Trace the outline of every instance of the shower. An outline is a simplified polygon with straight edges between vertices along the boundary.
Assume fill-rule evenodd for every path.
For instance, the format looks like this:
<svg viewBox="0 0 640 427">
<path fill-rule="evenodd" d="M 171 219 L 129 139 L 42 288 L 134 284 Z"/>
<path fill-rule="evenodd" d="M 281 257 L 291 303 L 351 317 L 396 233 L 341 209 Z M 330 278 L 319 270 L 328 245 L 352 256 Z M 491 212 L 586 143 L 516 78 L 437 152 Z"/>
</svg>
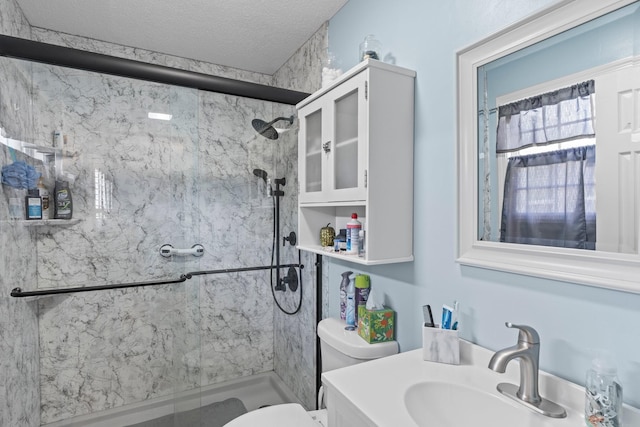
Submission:
<svg viewBox="0 0 640 427">
<path fill-rule="evenodd" d="M 294 315 L 301 309 L 302 303 L 302 298 L 301 277 L 299 278 L 294 267 L 289 267 L 287 274 L 281 278 L 280 269 L 280 248 L 279 244 L 280 228 L 280 197 L 284 196 L 284 192 L 280 187 L 286 185 L 286 178 L 275 178 L 275 190 L 271 185 L 271 180 L 265 170 L 256 168 L 252 171 L 255 176 L 263 180 L 266 184 L 266 196 L 273 197 L 273 228 L 271 258 L 271 266 L 275 268 L 276 274 L 275 286 L 273 279 L 273 268 L 271 271 L 271 289 L 274 300 L 278 308 L 284 313 L 288 315 Z M 300 289 L 298 306 L 292 311 L 287 311 L 281 306 L 276 297 L 275 291 L 286 291 L 288 287 L 293 293 L 298 290 L 300 284 Z M 287 237 L 283 237 L 282 244 L 285 247 L 287 240 L 291 246 L 295 246 L 297 240 L 295 232 L 291 231 Z M 300 260 L 300 251 L 298 251 L 298 265 L 301 265 Z"/>
<path fill-rule="evenodd" d="M 294 267 L 290 267 L 286 275 L 281 278 L 280 269 L 280 248 L 279 244 L 280 228 L 280 198 L 284 195 L 284 191 L 280 188 L 286 186 L 286 177 L 274 179 L 275 189 L 272 186 L 272 181 L 265 170 L 257 168 L 253 170 L 253 175 L 263 180 L 266 185 L 265 196 L 273 198 L 273 230 L 271 260 L 271 265 L 276 269 L 276 279 L 274 285 L 273 276 L 273 270 L 271 270 L 271 289 L 274 300 L 278 308 L 284 313 L 290 315 L 296 314 L 300 309 L 302 305 L 302 293 L 301 282 Z M 276 297 L 275 291 L 279 291 L 283 292 L 287 290 L 287 286 L 293 293 L 298 290 L 300 284 L 299 300 L 297 308 L 292 311 L 287 311 L 281 306 Z M 268 123 L 255 118 L 252 122 L 253 127 L 264 136 L 271 139 L 277 139 L 278 133 L 271 125 L 280 120 L 287 120 L 292 124 L 294 116 L 288 118 L 280 117 Z M 292 231 L 287 237 L 283 237 L 282 244 L 285 247 L 287 240 L 291 246 L 295 246 L 297 238 L 295 232 Z M 298 264 L 300 264 L 300 251 L 298 251 Z"/>
<path fill-rule="evenodd" d="M 281 121 L 287 121 L 293 125 L 294 117 L 293 115 L 289 117 L 278 117 L 269 122 L 266 122 L 260 119 L 253 119 L 252 124 L 253 128 L 260 134 L 266 138 L 274 140 L 278 139 L 279 133 L 273 126 L 276 122 Z"/>
<path fill-rule="evenodd" d="M 287 134 L 272 143 L 247 127 L 253 118 L 286 117 L 269 127 L 297 129 L 285 118 L 296 113 L 289 103 L 270 99 L 270 92 L 249 81 L 242 96 L 193 89 L 199 85 L 238 84 L 242 72 L 229 70 L 229 79 L 181 71 L 142 62 L 148 55 L 135 53 L 127 60 L 106 55 L 122 48 L 106 45 L 99 55 L 102 68 L 124 74 L 113 75 L 0 56 L 0 93 L 15 93 L 14 108 L 0 108 L 0 124 L 9 133 L 1 135 L 27 149 L 28 153 L 0 143 L 0 164 L 12 163 L 12 153 L 42 174 L 45 185 L 50 186 L 61 171 L 74 174 L 73 190 L 82 200 L 74 206 L 74 218 L 63 222 L 14 220 L 0 235 L 1 266 L 2 282 L 0 352 L 4 357 L 0 384 L 11 384 L 13 394 L 0 399 L 0 426 L 75 425 L 131 425 L 167 417 L 171 425 L 188 425 L 180 421 L 202 407 L 207 415 L 211 406 L 235 397 L 250 411 L 262 405 L 302 401 L 310 409 L 314 404 L 315 347 L 303 344 L 316 338 L 312 303 L 304 304 L 294 322 L 288 322 L 269 297 L 269 270 L 274 288 L 277 264 L 287 292 L 274 291 L 285 310 L 296 309 L 299 294 L 289 290 L 300 262 L 293 248 L 283 248 L 282 240 L 295 226 L 294 164 L 297 159 L 295 134 Z M 290 205 L 280 213 L 282 233 L 277 239 L 282 254 L 279 265 L 269 247 L 275 196 L 250 201 L 245 194 L 255 194 L 256 183 L 260 189 L 284 190 Z M 198 256 L 163 256 L 162 245 L 188 249 L 202 242 L 207 249 Z M 90 61 L 96 69 L 95 55 L 78 59 L 83 51 L 61 46 L 55 61 Z M 169 124 L 147 120 L 150 106 L 181 115 Z M 0 227 L 7 224 L 11 190 L 5 185 L 0 203 Z M 175 77 L 179 85 L 164 84 L 144 78 L 158 73 Z M 53 129 L 69 136 L 69 147 L 53 146 Z M 10 16 L 8 23 L 25 29 L 22 13 L 16 9 L 16 22 Z M 30 50 L 50 50 L 48 45 L 26 40 Z M 279 88 L 274 94 L 303 96 L 307 95 Z M 238 125 L 246 126 L 240 143 L 225 143 L 238 140 Z M 0 21 L 15 12 L 0 7 Z M 240 223 L 248 209 L 256 214 L 245 223 Z M 214 138 L 215 153 L 203 149 Z M 286 177 L 288 187 L 276 184 L 276 178 Z M 258 117 L 246 115 L 255 109 L 266 111 Z M 270 173 L 251 176 L 255 167 Z M 125 105 L 127 114 L 110 114 Z M 211 420 L 221 421 L 217 408 Z M 42 112 L 32 121 L 31 110 Z M 90 317 L 90 322 L 73 321 Z"/>
</svg>

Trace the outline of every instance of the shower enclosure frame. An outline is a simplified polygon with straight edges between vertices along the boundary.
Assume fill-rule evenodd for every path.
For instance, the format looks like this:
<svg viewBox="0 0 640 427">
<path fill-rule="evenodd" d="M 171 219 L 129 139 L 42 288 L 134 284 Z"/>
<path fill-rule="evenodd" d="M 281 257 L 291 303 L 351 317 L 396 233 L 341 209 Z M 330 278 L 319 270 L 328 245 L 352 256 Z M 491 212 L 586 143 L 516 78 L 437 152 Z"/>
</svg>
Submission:
<svg viewBox="0 0 640 427">
<path fill-rule="evenodd" d="M 311 94 L 292 90 L 216 76 L 123 58 L 4 35 L 0 35 L 0 56 L 24 60 L 29 60 L 42 63 L 131 78 L 220 93 L 291 105 L 295 105 Z M 25 297 L 115 289 L 181 283 L 197 275 L 216 274 L 271 269 L 275 268 L 279 279 L 279 268 L 288 267 L 304 267 L 299 264 L 280 265 L 278 256 L 277 265 L 191 272 L 182 275 L 176 279 L 85 287 L 31 291 L 24 291 L 19 287 L 12 289 L 11 297 Z M 280 286 L 278 280 L 276 286 Z"/>
<path fill-rule="evenodd" d="M 282 88 L 206 74 L 97 53 L 4 35 L 0 35 L 0 56 L 33 61 L 48 64 L 155 82 L 225 94 L 239 96 L 291 105 L 295 105 L 311 94 Z"/>
</svg>

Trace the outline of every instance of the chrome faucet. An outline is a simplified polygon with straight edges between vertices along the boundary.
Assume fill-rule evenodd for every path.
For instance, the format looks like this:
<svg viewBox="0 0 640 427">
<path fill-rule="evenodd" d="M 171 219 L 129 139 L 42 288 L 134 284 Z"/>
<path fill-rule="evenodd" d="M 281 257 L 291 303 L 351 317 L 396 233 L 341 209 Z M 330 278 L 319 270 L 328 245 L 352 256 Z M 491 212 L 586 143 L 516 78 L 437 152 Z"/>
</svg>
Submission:
<svg viewBox="0 0 640 427">
<path fill-rule="evenodd" d="M 538 390 L 539 356 L 540 339 L 536 330 L 529 326 L 523 325 L 516 325 L 506 321 L 505 325 L 509 328 L 515 328 L 519 329 L 518 341 L 516 345 L 499 351 L 492 356 L 488 367 L 496 372 L 504 373 L 509 362 L 514 359 L 519 359 L 520 373 L 520 386 L 518 387 L 513 384 L 505 383 L 499 383 L 497 387 L 498 391 L 537 412 L 549 417 L 558 418 L 566 418 L 566 410 L 555 403 L 541 397 Z"/>
</svg>

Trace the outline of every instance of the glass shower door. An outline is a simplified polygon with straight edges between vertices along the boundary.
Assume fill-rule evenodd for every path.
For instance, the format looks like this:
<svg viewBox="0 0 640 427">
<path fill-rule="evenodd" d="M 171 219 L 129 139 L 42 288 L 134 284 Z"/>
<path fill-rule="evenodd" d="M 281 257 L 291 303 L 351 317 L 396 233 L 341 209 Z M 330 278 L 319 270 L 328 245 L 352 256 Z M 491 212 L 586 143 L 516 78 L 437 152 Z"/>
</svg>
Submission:
<svg viewBox="0 0 640 427">
<path fill-rule="evenodd" d="M 170 236 L 172 242 L 166 242 L 177 248 L 189 249 L 196 245 L 202 245 L 206 255 L 212 248 L 202 239 L 201 230 L 202 223 L 200 169 L 200 137 L 199 132 L 200 98 L 197 90 L 170 86 L 167 109 L 172 117 L 167 134 L 169 151 L 166 165 L 158 165 L 170 171 L 166 178 L 166 188 L 175 189 L 169 193 L 176 208 L 168 211 L 168 216 L 175 218 L 166 233 Z M 201 380 L 202 357 L 201 334 L 200 291 L 203 279 L 198 275 L 180 284 L 174 285 L 173 294 L 176 299 L 176 309 L 172 318 L 173 346 L 172 374 L 174 375 L 173 392 L 174 396 L 173 423 L 174 427 L 187 426 L 200 426 L 202 417 Z M 201 257 L 189 255 L 181 257 L 173 256 L 168 260 L 183 274 L 202 270 Z"/>
<path fill-rule="evenodd" d="M 48 222 L 30 229 L 34 266 L 32 278 L 23 281 L 39 289 L 144 282 L 179 278 L 183 274 L 200 269 L 199 258 L 191 256 L 166 258 L 160 255 L 160 246 L 169 244 L 176 248 L 189 248 L 200 241 L 198 225 L 198 96 L 197 91 L 138 80 L 33 63 L 31 112 L 33 125 L 26 136 L 27 142 L 54 150 L 56 160 L 27 160 L 43 171 L 47 185 L 51 187 L 56 180 L 68 180 L 73 196 L 73 222 Z M 134 404 L 163 401 L 165 410 L 157 415 L 175 417 L 174 413 L 182 412 L 184 404 L 180 399 L 186 392 L 196 390 L 195 405 L 199 405 L 199 370 L 200 356 L 198 279 L 178 284 L 86 292 L 38 300 L 36 304 L 39 367 L 41 420 L 44 424 Z M 53 139 L 54 132 L 59 132 L 63 138 Z M 154 112 L 172 116 L 155 116 Z"/>
</svg>

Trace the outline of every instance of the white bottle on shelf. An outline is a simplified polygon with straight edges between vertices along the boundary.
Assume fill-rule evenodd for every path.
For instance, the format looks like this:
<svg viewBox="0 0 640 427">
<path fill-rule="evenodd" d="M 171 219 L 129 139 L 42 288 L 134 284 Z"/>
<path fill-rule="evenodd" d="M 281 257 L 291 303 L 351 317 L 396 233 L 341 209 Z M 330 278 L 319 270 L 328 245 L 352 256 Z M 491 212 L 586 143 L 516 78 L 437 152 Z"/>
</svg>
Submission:
<svg viewBox="0 0 640 427">
<path fill-rule="evenodd" d="M 358 254 L 360 246 L 359 235 L 360 230 L 362 230 L 362 226 L 361 222 L 357 220 L 357 213 L 353 213 L 351 217 L 352 218 L 347 224 L 347 245 L 346 250 L 348 254 Z"/>
</svg>

